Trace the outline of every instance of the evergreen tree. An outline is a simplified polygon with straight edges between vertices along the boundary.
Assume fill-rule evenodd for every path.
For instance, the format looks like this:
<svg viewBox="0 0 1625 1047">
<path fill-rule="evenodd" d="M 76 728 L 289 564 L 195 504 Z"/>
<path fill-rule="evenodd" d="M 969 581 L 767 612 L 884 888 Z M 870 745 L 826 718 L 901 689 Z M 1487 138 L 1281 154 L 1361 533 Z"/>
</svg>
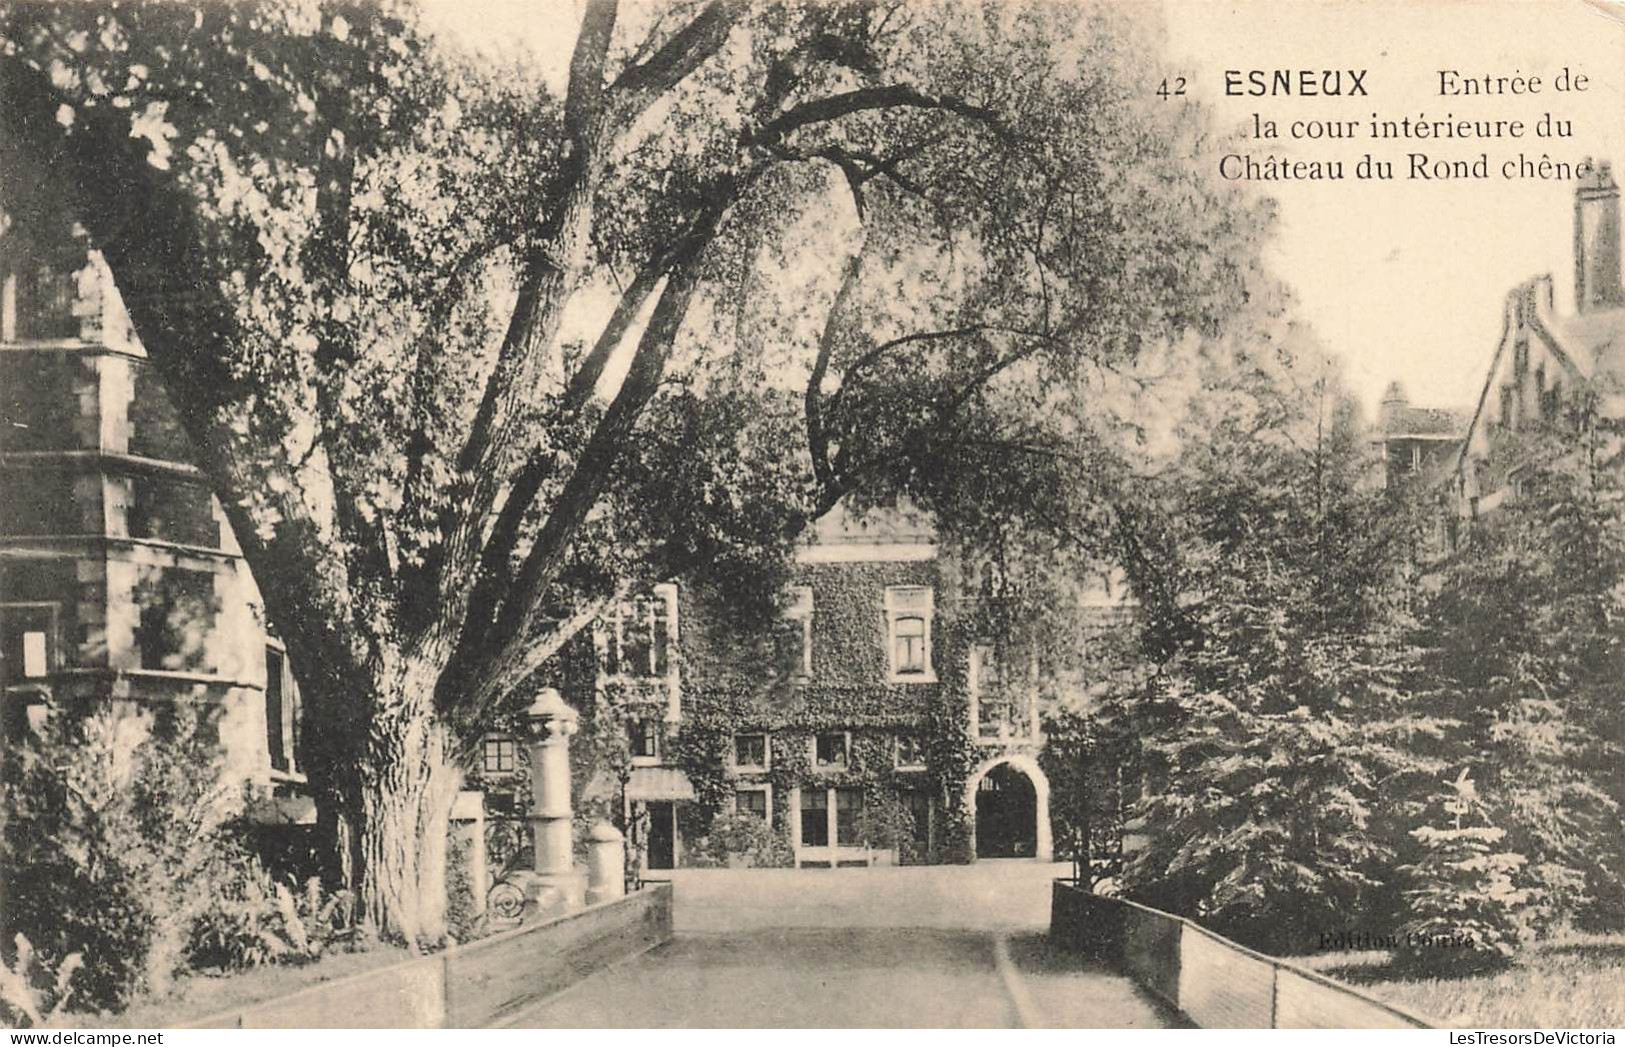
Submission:
<svg viewBox="0 0 1625 1047">
<path fill-rule="evenodd" d="M 1525 856 L 1537 930 L 1549 930 L 1577 918 L 1614 929 L 1625 919 L 1625 834 L 1620 830 L 1622 718 L 1616 688 L 1625 668 L 1625 517 L 1625 496 L 1612 439 L 1602 426 L 1586 424 L 1527 437 L 1502 452 L 1521 462 L 1516 497 L 1475 523 L 1461 552 L 1443 572 L 1425 613 L 1430 670 L 1439 714 L 1456 722 L 1462 765 L 1477 783 L 1485 820 L 1507 832 L 1506 846 Z"/>
<path fill-rule="evenodd" d="M 1438 728 L 1420 717 L 1410 700 L 1417 660 L 1409 639 L 1415 576 L 1407 561 L 1417 523 L 1407 504 L 1368 484 L 1371 463 L 1356 410 L 1327 371 L 1305 377 L 1301 367 L 1233 369 L 1216 375 L 1192 409 L 1181 453 L 1152 488 L 1140 534 L 1151 534 L 1160 555 L 1136 561 L 1135 585 L 1153 603 L 1145 620 L 1145 648 L 1160 664 L 1135 709 L 1145 740 L 1143 792 L 1135 811 L 1138 830 L 1149 839 L 1126 869 L 1131 893 L 1191 914 L 1263 947 L 1297 953 L 1383 904 L 1395 853 L 1384 794 L 1394 778 L 1437 770 L 1407 740 Z"/>
</svg>

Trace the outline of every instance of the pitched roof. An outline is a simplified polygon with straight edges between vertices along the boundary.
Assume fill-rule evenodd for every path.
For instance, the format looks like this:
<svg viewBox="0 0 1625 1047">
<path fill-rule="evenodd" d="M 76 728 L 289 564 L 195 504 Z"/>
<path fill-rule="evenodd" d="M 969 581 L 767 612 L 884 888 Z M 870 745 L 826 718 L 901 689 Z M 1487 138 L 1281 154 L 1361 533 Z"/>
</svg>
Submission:
<svg viewBox="0 0 1625 1047">
<path fill-rule="evenodd" d="M 1553 318 L 1549 323 L 1556 339 L 1578 369 L 1588 378 L 1611 377 L 1618 378 L 1625 377 L 1625 308 L 1615 308 Z"/>
<path fill-rule="evenodd" d="M 1382 430 L 1385 436 L 1436 436 L 1458 438 L 1465 435 L 1470 419 L 1470 412 L 1464 409 L 1394 405 L 1387 410 L 1383 419 Z"/>
</svg>

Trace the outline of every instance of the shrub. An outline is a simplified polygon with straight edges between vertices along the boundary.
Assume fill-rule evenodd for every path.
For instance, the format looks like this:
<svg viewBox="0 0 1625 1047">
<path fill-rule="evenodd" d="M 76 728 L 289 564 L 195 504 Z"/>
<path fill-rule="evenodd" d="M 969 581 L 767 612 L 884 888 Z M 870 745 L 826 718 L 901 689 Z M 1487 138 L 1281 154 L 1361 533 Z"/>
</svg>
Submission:
<svg viewBox="0 0 1625 1047">
<path fill-rule="evenodd" d="M 46 964 L 62 964 L 74 952 L 90 958 L 76 982 L 76 1003 L 104 1009 L 122 1008 L 139 990 L 162 991 L 187 966 L 194 926 L 211 902 L 210 882 L 220 875 L 221 860 L 235 849 L 225 826 L 240 806 L 236 790 L 222 783 L 214 738 L 189 707 L 178 707 L 166 721 L 156 723 L 152 712 L 104 709 L 83 717 L 54 714 L 39 736 L 31 735 L 7 750 L 8 773 L 0 797 L 7 818 L 0 836 L 0 857 L 9 871 L 5 931 L 26 934 Z"/>
<path fill-rule="evenodd" d="M 285 951 L 281 937 L 273 930 L 281 918 L 277 911 L 274 885 L 270 877 L 255 859 L 246 857 L 222 863 L 224 874 L 207 885 L 211 895 L 202 915 L 194 926 L 191 947 L 191 958 L 194 968 L 243 969 L 274 963 Z"/>
<path fill-rule="evenodd" d="M 1530 897 L 1514 884 L 1513 876 L 1525 862 L 1522 856 L 1496 850 L 1504 831 L 1493 827 L 1437 828 L 1424 825 L 1410 833 L 1423 850 L 1418 860 L 1398 870 L 1408 884 L 1404 896 L 1411 916 L 1403 925 L 1398 958 L 1402 964 L 1437 971 L 1462 971 L 1492 968 L 1510 962 L 1521 939 L 1520 912 Z"/>
<path fill-rule="evenodd" d="M 276 962 L 302 963 L 316 960 L 335 944 L 355 936 L 353 896 L 347 891 L 327 892 L 318 877 L 309 877 L 298 891 L 273 878 L 252 857 L 243 857 L 231 865 L 214 890 L 212 898 L 194 925 L 190 958 L 194 967 L 214 966 L 223 969 L 249 968 Z"/>
<path fill-rule="evenodd" d="M 44 969 L 26 936 L 19 934 L 15 937 L 13 956 L 5 963 L 0 965 L 0 1021 L 10 1027 L 38 1027 L 54 1024 L 60 1017 L 73 994 L 72 979 L 82 966 L 82 953 L 73 953 L 64 958 L 54 973 Z"/>
<path fill-rule="evenodd" d="M 730 813 L 717 815 L 712 821 L 710 831 L 685 848 L 686 863 L 698 867 L 715 867 L 733 864 L 749 867 L 785 867 L 793 864 L 793 852 L 786 840 L 760 818 L 747 814 Z"/>
</svg>

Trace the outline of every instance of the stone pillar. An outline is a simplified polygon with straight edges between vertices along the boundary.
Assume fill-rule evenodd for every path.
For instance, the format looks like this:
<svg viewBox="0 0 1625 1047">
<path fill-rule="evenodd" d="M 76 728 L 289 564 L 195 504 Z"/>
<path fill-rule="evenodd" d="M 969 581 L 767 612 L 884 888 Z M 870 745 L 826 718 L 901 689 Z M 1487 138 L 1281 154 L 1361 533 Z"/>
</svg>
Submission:
<svg viewBox="0 0 1625 1047">
<path fill-rule="evenodd" d="M 600 820 L 591 830 L 588 839 L 588 862 L 589 876 L 586 900 L 589 905 L 625 896 L 625 840 L 623 834 L 606 820 Z"/>
<path fill-rule="evenodd" d="M 533 733 L 529 752 L 532 792 L 529 819 L 533 833 L 533 872 L 517 878 L 526 894 L 526 915 L 553 915 L 585 905 L 585 874 L 574 868 L 569 740 L 579 726 L 579 714 L 564 701 L 556 689 L 544 688 L 527 711 Z"/>
<path fill-rule="evenodd" d="M 485 836 L 484 793 L 479 791 L 461 790 L 455 799 L 451 814 L 451 830 L 463 845 L 464 876 L 468 882 L 470 911 L 477 916 L 485 913 L 488 902 L 488 859 Z"/>
</svg>

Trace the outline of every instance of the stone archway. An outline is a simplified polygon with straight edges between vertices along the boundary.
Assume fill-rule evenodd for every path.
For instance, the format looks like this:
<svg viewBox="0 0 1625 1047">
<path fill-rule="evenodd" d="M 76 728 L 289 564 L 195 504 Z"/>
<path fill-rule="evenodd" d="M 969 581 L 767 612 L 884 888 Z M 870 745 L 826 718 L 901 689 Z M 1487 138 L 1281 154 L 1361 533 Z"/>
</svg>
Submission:
<svg viewBox="0 0 1625 1047">
<path fill-rule="evenodd" d="M 1050 789 L 1047 777 L 1032 756 L 1024 754 L 1007 754 L 991 758 L 981 763 L 967 779 L 964 795 L 964 807 L 970 816 L 973 847 L 978 841 L 978 795 L 982 790 L 983 781 L 997 768 L 1005 768 L 1024 777 L 1031 787 L 1033 796 L 1033 820 L 1032 831 L 1033 855 L 1039 862 L 1053 861 L 1053 846 L 1050 819 Z"/>
</svg>

